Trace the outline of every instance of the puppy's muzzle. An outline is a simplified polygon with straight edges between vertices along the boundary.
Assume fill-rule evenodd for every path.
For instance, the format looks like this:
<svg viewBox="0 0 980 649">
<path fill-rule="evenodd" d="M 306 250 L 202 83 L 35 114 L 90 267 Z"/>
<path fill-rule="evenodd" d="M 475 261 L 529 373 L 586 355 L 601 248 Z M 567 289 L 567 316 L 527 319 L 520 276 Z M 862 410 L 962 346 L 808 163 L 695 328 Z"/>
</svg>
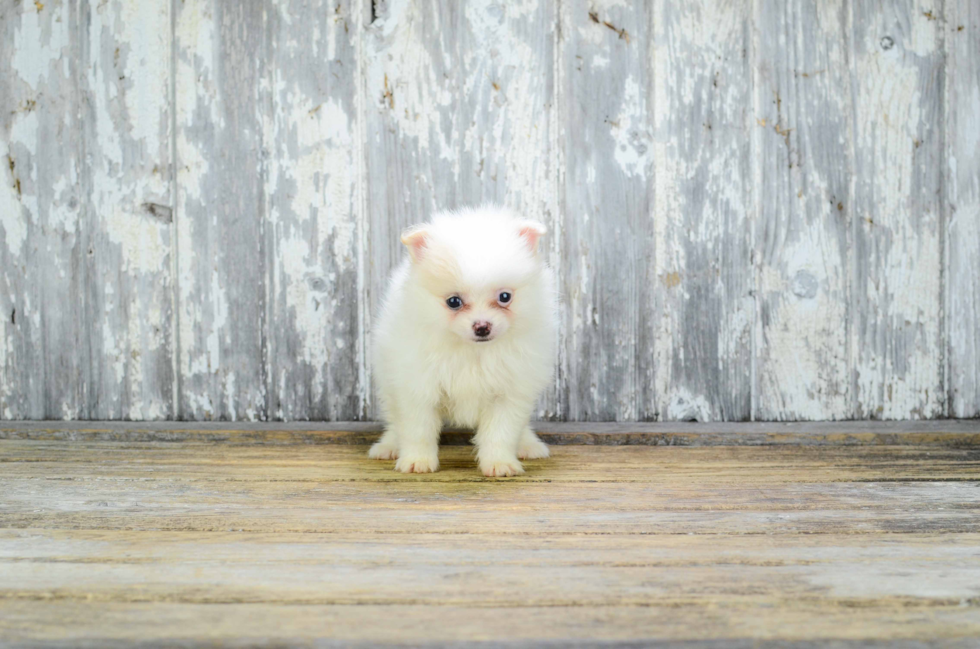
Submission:
<svg viewBox="0 0 980 649">
<path fill-rule="evenodd" d="M 490 337 L 492 326 L 490 322 L 482 321 L 473 322 L 473 331 L 478 340 L 486 340 Z"/>
</svg>

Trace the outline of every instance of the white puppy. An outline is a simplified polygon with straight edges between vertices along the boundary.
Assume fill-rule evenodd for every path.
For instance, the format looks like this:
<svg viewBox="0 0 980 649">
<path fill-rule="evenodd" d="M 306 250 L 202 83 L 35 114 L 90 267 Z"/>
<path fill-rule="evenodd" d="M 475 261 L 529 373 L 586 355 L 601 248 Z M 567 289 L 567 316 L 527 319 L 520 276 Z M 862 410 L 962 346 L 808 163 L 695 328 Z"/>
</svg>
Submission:
<svg viewBox="0 0 980 649">
<path fill-rule="evenodd" d="M 439 470 L 438 444 L 442 423 L 475 429 L 478 464 L 484 475 L 502 477 L 525 473 L 519 459 L 547 458 L 548 448 L 528 426 L 534 405 L 552 375 L 555 351 L 556 309 L 553 277 L 537 248 L 545 229 L 541 224 L 519 218 L 500 208 L 485 207 L 435 215 L 430 223 L 411 228 L 401 235 L 410 257 L 394 271 L 375 332 L 373 372 L 379 388 L 386 430 L 368 454 L 375 459 L 397 459 L 396 471 L 423 473 Z"/>
</svg>

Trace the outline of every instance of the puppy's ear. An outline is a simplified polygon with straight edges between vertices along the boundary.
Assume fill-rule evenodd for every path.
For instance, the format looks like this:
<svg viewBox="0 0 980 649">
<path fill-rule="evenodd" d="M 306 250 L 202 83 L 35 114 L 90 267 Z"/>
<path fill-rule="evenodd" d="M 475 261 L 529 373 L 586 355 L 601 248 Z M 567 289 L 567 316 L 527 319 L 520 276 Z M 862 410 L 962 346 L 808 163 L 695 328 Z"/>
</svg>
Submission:
<svg viewBox="0 0 980 649">
<path fill-rule="evenodd" d="M 526 220 L 519 223 L 519 234 L 531 252 L 536 254 L 538 250 L 538 240 L 548 232 L 545 226 L 535 221 Z"/>
<path fill-rule="evenodd" d="M 407 247 L 413 263 L 417 263 L 422 260 L 426 251 L 429 233 L 424 226 L 414 226 L 404 231 L 401 235 L 401 243 Z"/>
</svg>

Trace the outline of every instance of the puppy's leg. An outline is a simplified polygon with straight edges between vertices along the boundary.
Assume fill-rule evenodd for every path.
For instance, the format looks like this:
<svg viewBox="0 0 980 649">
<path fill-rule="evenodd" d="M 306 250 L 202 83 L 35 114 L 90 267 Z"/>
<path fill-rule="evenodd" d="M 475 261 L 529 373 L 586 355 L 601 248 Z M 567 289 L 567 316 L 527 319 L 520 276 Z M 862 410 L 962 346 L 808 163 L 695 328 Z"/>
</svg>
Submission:
<svg viewBox="0 0 980 649">
<path fill-rule="evenodd" d="M 399 443 L 397 430 L 392 423 L 398 419 L 394 391 L 382 384 L 380 398 L 383 419 L 386 423 L 385 430 L 381 438 L 369 449 L 369 457 L 373 459 L 386 460 L 396 460 L 399 455 Z"/>
<path fill-rule="evenodd" d="M 530 426 L 526 426 L 521 436 L 518 446 L 517 455 L 519 459 L 537 459 L 548 458 L 550 454 L 549 448 L 534 432 Z"/>
<path fill-rule="evenodd" d="M 395 429 L 388 427 L 384 432 L 381 438 L 369 449 L 369 457 L 373 459 L 386 460 L 391 460 L 399 458 L 399 451 L 398 436 Z"/>
<path fill-rule="evenodd" d="M 530 418 L 531 404 L 501 399 L 490 405 L 482 414 L 474 440 L 477 447 L 477 456 L 480 469 L 487 477 L 506 477 L 524 474 L 524 470 L 517 456 L 518 447 Z"/>
<path fill-rule="evenodd" d="M 435 402 L 427 403 L 423 401 L 412 405 L 398 403 L 398 420 L 391 422 L 397 431 L 398 451 L 398 459 L 395 466 L 396 470 L 405 473 L 425 473 L 437 471 L 439 467 L 438 444 L 442 421 Z"/>
</svg>

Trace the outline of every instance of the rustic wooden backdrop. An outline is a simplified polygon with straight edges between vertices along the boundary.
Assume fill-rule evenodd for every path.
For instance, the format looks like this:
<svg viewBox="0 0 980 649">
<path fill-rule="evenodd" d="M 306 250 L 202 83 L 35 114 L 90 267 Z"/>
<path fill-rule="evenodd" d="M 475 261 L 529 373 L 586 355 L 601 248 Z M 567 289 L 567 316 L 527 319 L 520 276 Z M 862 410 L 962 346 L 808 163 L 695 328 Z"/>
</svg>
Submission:
<svg viewBox="0 0 980 649">
<path fill-rule="evenodd" d="M 980 416 L 980 4 L 975 0 L 664 0 L 613 2 L 569 0 L 277 0 L 1 0 L 0 22 L 0 419 L 370 419 L 377 413 L 370 385 L 368 333 L 386 275 L 401 253 L 396 233 L 437 208 L 497 200 L 550 225 L 549 256 L 562 277 L 562 343 L 554 387 L 541 403 L 540 417 L 573 420 L 765 420 Z"/>
</svg>

